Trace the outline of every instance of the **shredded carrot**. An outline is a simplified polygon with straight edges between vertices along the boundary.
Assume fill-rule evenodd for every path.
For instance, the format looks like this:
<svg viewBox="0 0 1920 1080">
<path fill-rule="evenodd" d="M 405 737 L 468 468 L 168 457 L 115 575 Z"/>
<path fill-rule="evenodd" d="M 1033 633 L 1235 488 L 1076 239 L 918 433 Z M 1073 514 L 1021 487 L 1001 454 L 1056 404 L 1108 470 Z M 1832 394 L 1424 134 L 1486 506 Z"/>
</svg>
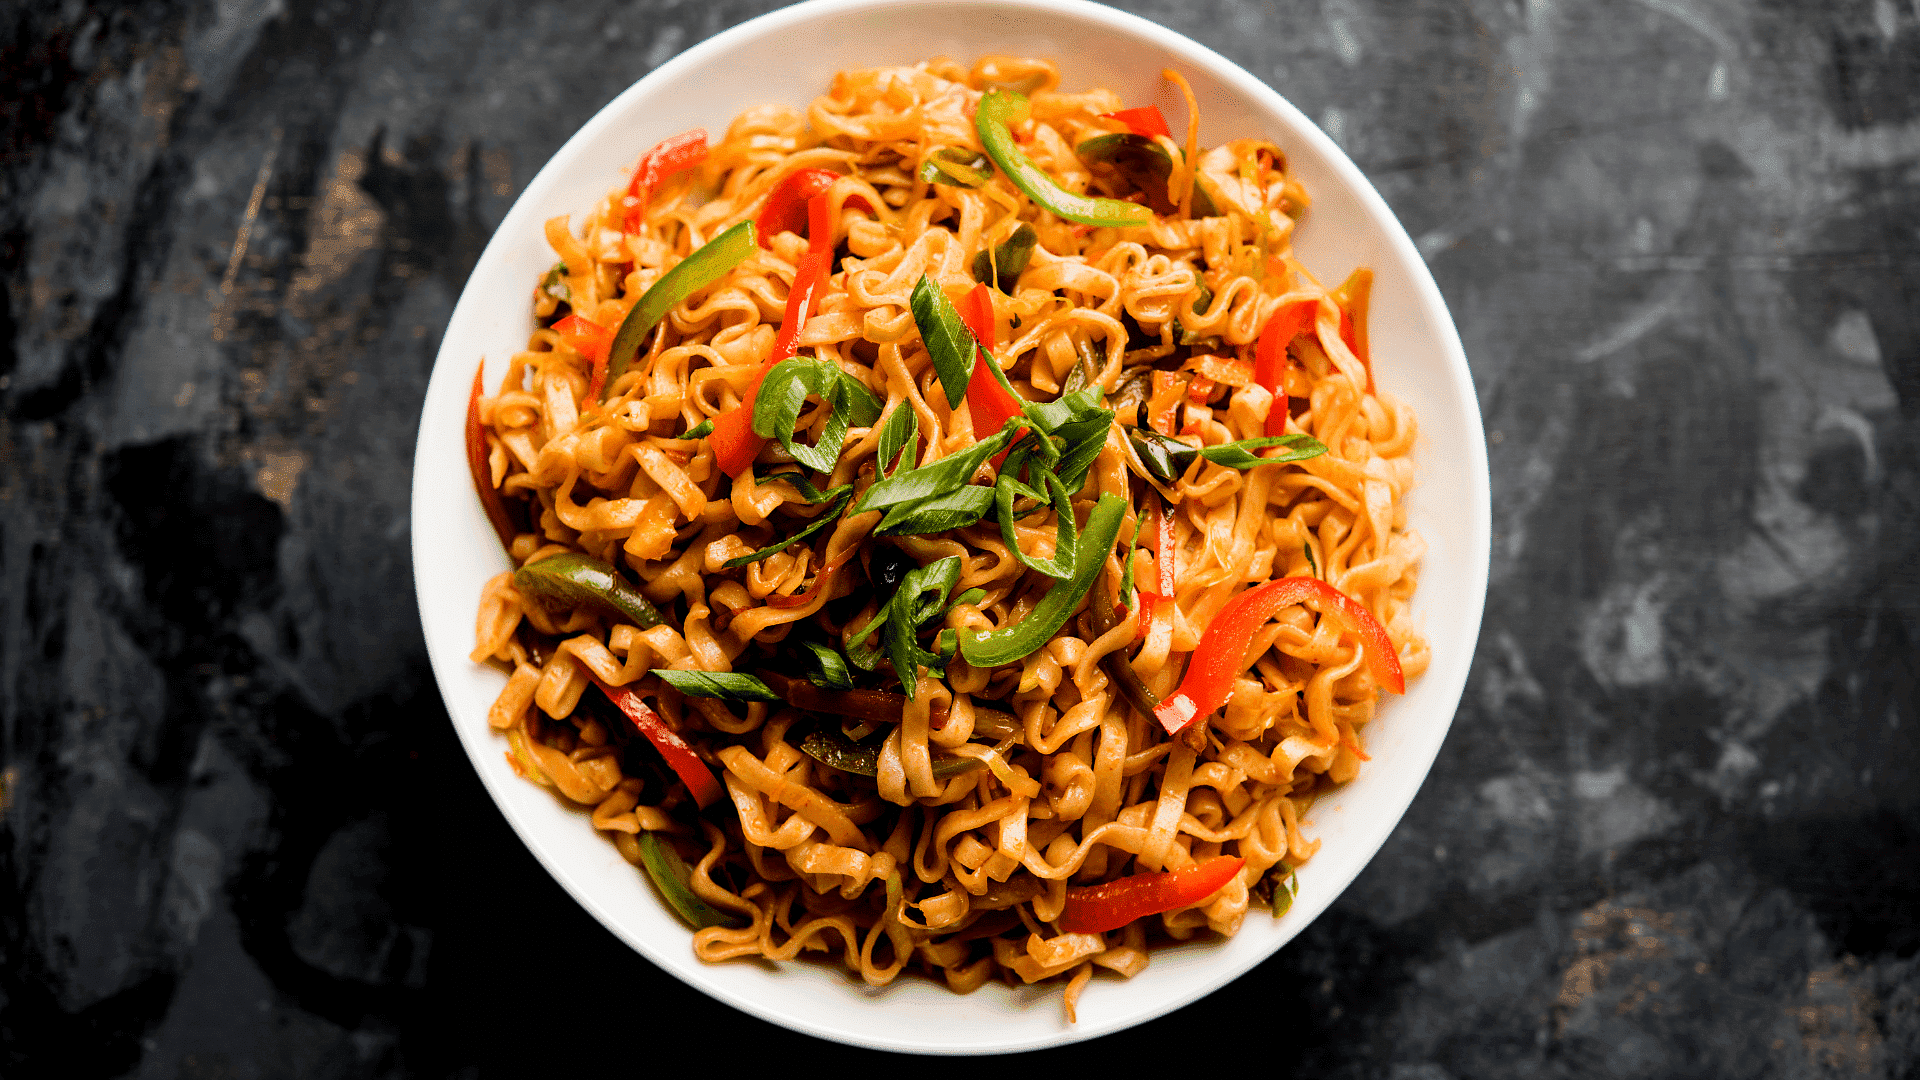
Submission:
<svg viewBox="0 0 1920 1080">
<path fill-rule="evenodd" d="M 1190 360 L 1184 367 L 1215 383 L 1241 388 L 1251 385 L 1256 381 L 1253 364 L 1244 361 L 1217 355 L 1201 355 Z"/>
<path fill-rule="evenodd" d="M 1187 218 L 1191 215 L 1192 194 L 1197 165 L 1199 117 L 1196 97 L 1184 76 L 1171 67 L 1162 71 L 1163 77 L 1172 82 L 1181 90 L 1188 107 L 1188 119 L 1184 166 L 1182 174 L 1183 188 L 1179 204 L 1180 217 Z"/>
</svg>

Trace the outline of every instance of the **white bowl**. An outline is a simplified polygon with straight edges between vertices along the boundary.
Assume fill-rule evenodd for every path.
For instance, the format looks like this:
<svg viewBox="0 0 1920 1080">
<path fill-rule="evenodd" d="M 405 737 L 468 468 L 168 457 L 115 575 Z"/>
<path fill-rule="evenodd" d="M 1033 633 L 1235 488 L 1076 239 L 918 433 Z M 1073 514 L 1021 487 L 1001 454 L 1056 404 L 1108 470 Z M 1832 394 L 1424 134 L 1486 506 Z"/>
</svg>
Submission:
<svg viewBox="0 0 1920 1080">
<path fill-rule="evenodd" d="M 816 0 L 753 19 L 690 49 L 623 92 L 566 143 L 528 185 L 481 256 L 447 329 L 426 398 L 415 462 L 412 515 L 416 587 L 430 659 L 458 735 L 501 811 L 555 878 L 611 931 L 689 985 L 751 1013 L 808 1034 L 874 1048 L 944 1054 L 1023 1050 L 1090 1038 L 1155 1018 L 1221 987 L 1271 955 L 1324 910 L 1376 852 L 1410 803 L 1438 751 L 1462 693 L 1481 617 L 1489 561 L 1489 483 L 1482 428 L 1467 363 L 1441 295 L 1408 236 L 1358 168 L 1301 113 L 1265 84 L 1204 46 L 1141 18 L 1078 0 Z M 700 963 L 692 954 L 688 931 L 586 818 L 512 773 L 484 717 L 504 677 L 468 661 L 481 583 L 508 566 L 471 489 L 461 441 L 466 398 L 477 359 L 487 357 L 490 386 L 529 335 L 531 286 L 554 259 L 541 230 L 550 215 L 586 213 L 647 147 L 666 136 L 701 125 L 717 138 L 739 111 L 775 99 L 800 107 L 825 90 L 835 71 L 951 56 L 965 63 L 996 51 L 1056 58 L 1068 91 L 1106 85 L 1131 105 L 1157 103 L 1179 125 L 1185 109 L 1158 73 L 1170 65 L 1186 74 L 1201 104 L 1201 144 L 1265 135 L 1283 148 L 1314 200 L 1296 238 L 1296 251 L 1316 276 L 1337 281 L 1358 264 L 1375 269 L 1371 331 L 1378 383 L 1419 413 L 1418 488 L 1409 501 L 1410 523 L 1428 542 L 1414 609 L 1432 643 L 1432 666 L 1366 730 L 1371 759 L 1355 781 L 1317 803 L 1306 826 L 1323 847 L 1299 873 L 1299 900 L 1282 920 L 1251 912 L 1238 936 L 1156 951 L 1149 969 L 1130 981 L 1101 973 L 1080 999 L 1078 1024 L 1064 1021 L 1059 985 L 1013 989 L 995 984 L 963 997 L 913 975 L 879 991 L 822 964 Z"/>
</svg>

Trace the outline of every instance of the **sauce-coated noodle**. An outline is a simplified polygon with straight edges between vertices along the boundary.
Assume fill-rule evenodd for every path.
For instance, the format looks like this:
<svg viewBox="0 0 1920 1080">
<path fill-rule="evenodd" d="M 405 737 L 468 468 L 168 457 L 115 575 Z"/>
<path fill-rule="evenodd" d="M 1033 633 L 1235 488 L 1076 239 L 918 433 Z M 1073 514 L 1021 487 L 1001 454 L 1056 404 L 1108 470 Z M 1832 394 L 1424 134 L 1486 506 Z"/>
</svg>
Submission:
<svg viewBox="0 0 1920 1080">
<path fill-rule="evenodd" d="M 1317 603 L 1284 607 L 1245 643 L 1227 701 L 1176 737 L 1121 690 L 1125 666 L 1155 701 L 1175 694 L 1213 617 L 1249 586 L 1281 577 L 1316 577 L 1353 599 L 1384 629 L 1408 677 L 1426 668 L 1428 646 L 1408 615 L 1423 543 L 1404 526 L 1416 423 L 1409 409 L 1374 387 L 1365 338 L 1367 274 L 1330 293 L 1292 258 L 1290 238 L 1308 203 L 1276 146 L 1248 137 L 1184 157 L 1191 134 L 1119 140 L 1106 160 L 1088 142 L 1127 131 L 1112 92 L 1061 93 L 1051 62 L 990 56 L 969 69 L 950 61 L 841 74 L 803 113 L 775 104 L 746 111 L 692 169 L 657 156 L 646 183 L 621 184 L 582 221 L 547 223 L 559 264 L 534 290 L 537 330 L 478 409 L 479 469 L 519 521 L 509 551 L 517 568 L 573 553 L 612 563 L 662 615 L 657 624 L 550 584 L 558 575 L 500 574 L 482 594 L 474 658 L 509 674 L 489 718 L 518 774 L 583 807 L 632 863 L 647 863 L 651 834 L 684 864 L 686 901 L 711 914 L 691 945 L 705 960 L 826 953 L 877 986 L 912 968 L 966 992 L 989 980 L 1060 979 L 1069 1013 L 1097 968 L 1129 977 L 1145 968 L 1153 940 L 1235 931 L 1317 847 L 1299 821 L 1317 794 L 1356 775 L 1380 688 L 1360 635 Z M 1057 581 L 1016 558 L 991 507 L 973 525 L 879 537 L 880 511 L 853 512 L 875 478 L 885 422 L 907 409 L 917 433 L 894 475 L 946 459 L 996 433 L 974 430 L 979 388 L 954 408 L 913 310 L 922 276 L 963 303 L 985 251 L 995 357 L 1019 397 L 1041 403 L 1094 383 L 1114 421 L 1093 435 L 1084 482 L 1067 496 L 1083 535 L 1103 494 L 1125 501 L 1117 541 L 1057 632 L 1014 661 L 981 669 L 945 652 L 968 635 L 1036 618 Z M 882 406 L 849 430 L 831 470 L 809 470 L 772 438 L 737 479 L 715 461 L 728 422 L 773 349 L 810 243 L 833 253 L 796 355 L 832 364 Z M 806 203 L 734 267 L 672 307 L 626 365 L 606 365 L 607 340 L 646 290 L 692 253 L 742 221 L 770 222 L 769 199 L 800 170 L 817 170 L 831 242 L 804 234 Z M 1088 227 L 1046 210 L 988 159 L 975 115 L 984 92 L 1014 85 L 1030 93 L 1030 119 L 1011 128 L 1016 146 L 1063 189 L 1152 207 L 1145 225 Z M 1225 858 L 1242 859 L 1240 872 L 1210 895 L 1100 933 L 1062 931 L 1063 913 L 1090 884 Z M 855 642 L 911 571 L 951 557 L 959 567 L 916 640 L 924 658 L 905 706 L 879 632 Z M 683 767 L 635 734 L 608 694 L 655 714 L 715 779 L 719 809 L 697 816 Z M 1325 454 L 1247 469 L 1191 453 L 1275 432 L 1312 437 Z M 1009 528 L 1028 561 L 1056 555 L 1056 514 L 1036 468 Z M 780 701 L 686 696 L 654 671 L 760 673 Z M 796 442 L 804 452 L 859 394 L 812 387 L 799 407 Z M 877 716 L 854 715 L 806 644 L 839 658 Z M 808 537 L 743 567 L 723 565 L 794 534 L 823 514 L 838 515 Z M 814 736 L 861 757 L 857 768 L 802 748 Z M 1261 335 L 1299 316 L 1261 369 Z M 996 265 L 1014 254 L 1032 230 L 1025 266 Z M 679 438 L 712 420 L 716 435 Z M 972 479 L 991 488 L 992 459 Z"/>
</svg>

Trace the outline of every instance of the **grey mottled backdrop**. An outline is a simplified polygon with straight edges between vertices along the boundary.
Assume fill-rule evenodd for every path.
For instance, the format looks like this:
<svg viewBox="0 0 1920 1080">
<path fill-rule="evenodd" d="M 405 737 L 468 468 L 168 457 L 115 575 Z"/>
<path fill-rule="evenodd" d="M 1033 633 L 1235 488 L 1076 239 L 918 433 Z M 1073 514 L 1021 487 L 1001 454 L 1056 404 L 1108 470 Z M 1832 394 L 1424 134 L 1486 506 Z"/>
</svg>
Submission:
<svg viewBox="0 0 1920 1080">
<path fill-rule="evenodd" d="M 1159 1 L 1139 10 L 1231 56 L 1301 106 L 1360 162 L 1417 239 L 1459 321 L 1491 432 L 1496 536 L 1487 621 L 1460 718 L 1427 786 L 1377 861 L 1324 919 L 1220 999 L 1093 1046 L 1023 1061 L 1056 1068 L 1180 1047 L 1189 1066 L 1303 1077 L 1915 1077 L 1920 1050 L 1920 801 L 1915 672 L 1920 627 L 1920 7 L 1910 0 L 1423 0 Z M 406 494 L 417 411 L 442 326 L 482 244 L 537 165 L 612 95 L 681 49 L 770 6 L 763 3 L 240 0 L 179 4 L 8 3 L 0 23 L 0 604 L 0 1074 L 214 1078 L 633 1075 L 697 1029 L 800 1063 L 872 1057 L 775 1029 L 680 989 L 583 915 L 508 832 L 460 753 L 432 687 L 411 598 Z M 1213 1009 L 1260 1023 L 1266 1040 L 1209 1037 Z"/>
</svg>

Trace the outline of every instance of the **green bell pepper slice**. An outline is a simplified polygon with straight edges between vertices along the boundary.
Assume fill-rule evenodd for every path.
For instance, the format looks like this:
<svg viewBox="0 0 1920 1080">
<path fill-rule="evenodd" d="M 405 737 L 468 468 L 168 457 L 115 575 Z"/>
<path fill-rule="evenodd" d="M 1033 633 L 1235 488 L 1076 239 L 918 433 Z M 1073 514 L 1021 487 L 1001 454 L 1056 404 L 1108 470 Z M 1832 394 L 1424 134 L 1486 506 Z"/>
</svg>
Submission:
<svg viewBox="0 0 1920 1080">
<path fill-rule="evenodd" d="M 585 554 L 567 553 L 548 557 L 522 567 L 514 573 L 514 584 L 519 591 L 567 606 L 593 605 L 626 618 L 641 629 L 648 629 L 662 624 L 661 613 L 610 564 Z"/>
<path fill-rule="evenodd" d="M 1022 222 L 1008 239 L 995 247 L 990 255 L 986 248 L 977 253 L 971 265 L 972 275 L 977 282 L 994 284 L 1002 293 L 1010 293 L 1029 262 L 1038 238 L 1032 225 Z"/>
<path fill-rule="evenodd" d="M 728 229 L 675 265 L 650 287 L 628 313 L 618 329 L 609 352 L 607 375 L 602 391 L 603 401 L 607 388 L 626 372 L 648 335 L 670 310 L 744 261 L 756 248 L 755 224 L 747 219 Z"/>
<path fill-rule="evenodd" d="M 743 918 L 714 908 L 696 895 L 690 886 L 691 870 L 677 852 L 653 831 L 640 834 L 639 843 L 644 868 L 671 908 L 695 930 L 715 926 L 739 928 L 746 924 Z"/>
<path fill-rule="evenodd" d="M 1054 584 L 1024 620 L 990 631 L 967 631 L 961 636 L 960 655 L 972 666 L 983 669 L 1016 662 L 1046 644 L 1064 624 L 1097 581 L 1115 544 L 1127 507 L 1126 501 L 1115 495 L 1103 495 L 1090 514 L 1079 541 L 1072 578 Z"/>
<path fill-rule="evenodd" d="M 816 729 L 806 735 L 799 746 L 802 751 L 823 764 L 840 771 L 869 778 L 877 777 L 879 747 L 856 744 L 836 733 Z M 983 767 L 984 761 L 935 752 L 931 757 L 932 776 L 942 780 Z"/>
<path fill-rule="evenodd" d="M 1025 96 L 999 89 L 985 94 L 977 109 L 975 125 L 986 152 L 1013 183 L 1039 206 L 1066 220 L 1097 227 L 1121 227 L 1145 225 L 1154 219 L 1150 208 L 1121 200 L 1083 196 L 1062 189 L 1047 173 L 1032 162 L 1016 144 L 1009 127 L 1027 120 L 1031 105 Z"/>
</svg>

